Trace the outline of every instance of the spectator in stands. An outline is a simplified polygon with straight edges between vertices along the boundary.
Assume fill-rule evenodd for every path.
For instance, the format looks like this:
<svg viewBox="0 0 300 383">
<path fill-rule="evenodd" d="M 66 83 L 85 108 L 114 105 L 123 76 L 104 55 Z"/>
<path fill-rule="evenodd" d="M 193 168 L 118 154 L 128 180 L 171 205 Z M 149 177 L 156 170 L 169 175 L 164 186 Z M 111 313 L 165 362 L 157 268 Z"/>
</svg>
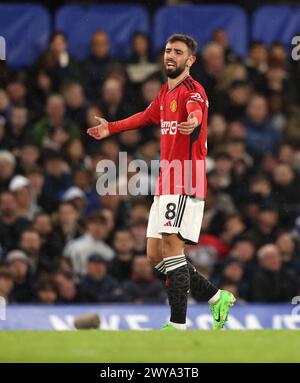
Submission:
<svg viewBox="0 0 300 383">
<path fill-rule="evenodd" d="M 229 45 L 227 33 L 225 30 L 221 29 L 217 29 L 213 31 L 212 41 L 218 44 L 223 48 L 226 61 L 226 63 L 234 62 L 238 60 L 239 58 L 237 54 L 231 49 Z"/>
<path fill-rule="evenodd" d="M 9 98 L 7 92 L 3 89 L 0 88 L 0 115 L 6 119 L 8 119 L 10 111 L 12 106 Z"/>
<path fill-rule="evenodd" d="M 79 188 L 75 186 L 70 186 L 72 187 L 68 188 L 62 196 L 62 201 L 65 202 L 69 202 L 73 203 L 76 208 L 78 212 L 80 217 L 83 218 L 85 214 L 86 206 L 87 202 L 85 193 Z"/>
<path fill-rule="evenodd" d="M 224 280 L 232 283 L 236 285 L 238 292 L 238 296 L 244 299 L 248 299 L 249 295 L 249 286 L 244 277 L 244 265 L 237 258 L 229 256 L 224 259 L 224 260 L 216 264 L 215 268 L 217 272 L 219 268 L 219 270 L 213 279 L 217 285 L 222 284 Z"/>
<path fill-rule="evenodd" d="M 128 104 L 127 100 L 124 97 L 124 88 L 121 81 L 117 78 L 113 77 L 107 77 L 104 81 L 101 90 L 101 107 L 107 119 L 114 121 L 125 118 L 136 111 L 133 105 Z"/>
<path fill-rule="evenodd" d="M 246 232 L 246 226 L 242 216 L 240 214 L 236 213 L 228 216 L 227 216 L 225 221 L 224 228 L 221 233 L 220 236 L 222 241 L 229 246 L 233 243 L 236 238 Z"/>
<path fill-rule="evenodd" d="M 28 110 L 25 106 L 13 106 L 11 109 L 8 121 L 6 128 L 5 143 L 6 147 L 11 150 L 15 150 L 19 148 L 22 144 L 28 135 L 29 126 L 28 125 L 29 121 Z"/>
<path fill-rule="evenodd" d="M 89 255 L 95 253 L 99 254 L 107 261 L 111 261 L 114 257 L 114 253 L 110 246 L 105 243 L 104 240 L 108 233 L 107 222 L 105 218 L 100 213 L 96 212 L 91 214 L 88 218 L 86 222 L 87 227 L 86 232 L 84 235 L 68 243 L 64 249 L 64 255 L 72 261 L 73 269 L 76 274 L 83 275 L 86 273 L 86 266 Z"/>
<path fill-rule="evenodd" d="M 23 80 L 19 79 L 17 74 L 13 79 L 10 80 L 6 88 L 7 93 L 11 102 L 12 106 L 27 107 L 28 105 L 28 98 L 27 100 L 28 93 L 27 88 Z"/>
<path fill-rule="evenodd" d="M 138 129 L 134 130 L 131 130 L 126 132 L 122 132 L 119 134 L 120 150 L 120 151 L 124 152 L 125 151 L 129 155 L 133 155 L 135 152 L 141 140 L 141 131 Z"/>
<path fill-rule="evenodd" d="M 193 77 L 202 84 L 206 91 L 210 104 L 214 106 L 218 96 L 217 87 L 218 82 L 223 78 L 224 74 L 225 66 L 224 49 L 218 44 L 214 42 L 210 42 L 203 48 L 202 53 L 202 61 L 203 67 L 201 71 L 199 71 L 199 68 L 192 66 L 195 68 L 191 72 Z M 197 60 L 196 63 L 197 66 Z"/>
<path fill-rule="evenodd" d="M 76 124 L 81 127 L 84 123 L 85 120 L 85 116 L 88 104 L 85 95 L 83 87 L 80 83 L 76 82 L 70 82 L 65 83 L 62 90 L 66 105 L 66 117 L 72 121 Z"/>
<path fill-rule="evenodd" d="M 52 87 L 55 91 L 59 91 L 60 87 L 65 79 L 76 80 L 80 80 L 81 74 L 80 67 L 78 63 L 68 52 L 68 43 L 67 38 L 64 32 L 60 31 L 55 31 L 50 37 L 50 42 L 48 50 L 40 57 L 35 66 L 38 75 L 44 72 L 51 82 Z"/>
<path fill-rule="evenodd" d="M 267 244 L 259 249 L 258 254 L 259 265 L 260 267 L 255 273 L 253 278 L 252 295 L 252 300 L 256 302 L 290 302 L 293 297 L 299 294 L 299 284 L 294 271 L 283 268 L 282 263 L 278 249 L 275 245 Z"/>
<path fill-rule="evenodd" d="M 141 32 L 136 32 L 133 36 L 131 42 L 131 54 L 128 60 L 127 70 L 129 77 L 132 82 L 138 83 L 143 81 L 152 74 L 158 70 L 158 64 L 153 63 L 151 57 L 151 49 L 149 37 L 145 33 Z"/>
<path fill-rule="evenodd" d="M 56 254 L 62 254 L 65 246 L 70 242 L 75 239 L 79 238 L 83 233 L 83 229 L 79 221 L 79 215 L 77 210 L 74 204 L 70 202 L 61 202 L 59 205 L 57 215 L 57 221 L 53 231 L 52 245 L 56 248 Z"/>
<path fill-rule="evenodd" d="M 82 190 L 84 193 L 87 201 L 85 211 L 85 215 L 89 215 L 94 211 L 100 209 L 100 203 L 99 196 L 95 189 L 95 185 L 93 181 L 93 173 L 83 167 L 74 171 L 74 185 Z"/>
<path fill-rule="evenodd" d="M 113 247 L 116 255 L 110 265 L 109 271 L 111 275 L 115 277 L 119 282 L 123 282 L 129 279 L 131 275 L 132 271 L 132 264 L 134 257 L 134 241 L 132 233 L 127 229 L 121 229 L 114 232 Z"/>
<path fill-rule="evenodd" d="M 101 209 L 101 213 L 104 218 L 106 219 L 107 233 L 106 239 L 107 243 L 111 244 L 112 240 L 112 236 L 114 231 L 116 227 L 116 223 L 114 213 L 112 209 L 108 207 L 102 207 Z"/>
<path fill-rule="evenodd" d="M 21 175 L 15 175 L 12 179 L 9 185 L 9 191 L 13 193 L 15 197 L 17 204 L 18 215 L 31 221 L 35 215 L 42 209 L 36 204 L 35 197 L 33 193 L 29 179 Z"/>
<path fill-rule="evenodd" d="M 34 273 L 41 270 L 45 270 L 48 271 L 47 264 L 43 256 L 41 253 L 41 249 L 42 245 L 41 238 L 37 230 L 30 228 L 26 228 L 22 233 L 20 238 L 19 247 L 26 255 L 28 257 L 30 265 Z"/>
<path fill-rule="evenodd" d="M 289 83 L 289 76 L 284 65 L 275 58 L 276 59 L 273 59 L 269 60 L 268 68 L 266 74 L 266 84 L 267 90 L 269 93 L 274 92 L 279 92 L 279 94 L 283 94 L 287 95 Z"/>
<path fill-rule="evenodd" d="M 20 250 L 11 250 L 7 255 L 6 260 L 9 266 L 9 269 L 13 277 L 14 281 L 14 287 L 11 294 L 11 298 L 13 302 L 20 303 L 28 303 L 34 301 L 35 289 L 35 283 L 34 276 L 30 267 L 30 260 L 24 252 Z"/>
<path fill-rule="evenodd" d="M 92 302 L 96 302 L 96 298 L 93 293 L 84 289 L 79 283 L 77 279 L 72 272 L 68 271 L 59 270 L 54 274 L 54 278 L 58 291 L 58 303 L 71 304 Z"/>
<path fill-rule="evenodd" d="M 41 246 L 40 253 L 42 254 L 43 264 L 49 271 L 53 271 L 57 266 L 59 257 L 61 257 L 62 253 L 62 249 L 58 249 L 56 245 L 53 229 L 53 224 L 50 215 L 42 212 L 37 214 L 34 218 L 32 228 L 36 230 L 39 234 L 41 242 Z"/>
<path fill-rule="evenodd" d="M 119 302 L 123 300 L 123 293 L 121 288 L 119 284 L 116 279 L 106 273 L 108 268 L 107 262 L 101 255 L 96 253 L 97 254 L 92 254 L 88 257 L 86 275 L 82 278 L 81 282 L 81 286 L 85 290 L 90 292 L 94 295 L 97 302 Z"/>
<path fill-rule="evenodd" d="M 110 55 L 110 44 L 109 37 L 107 33 L 103 31 L 95 31 L 92 37 L 91 45 L 91 49 L 90 53 L 88 57 L 83 63 L 83 78 L 85 90 L 88 97 L 91 101 L 96 101 L 98 98 L 98 90 L 100 86 L 103 81 L 107 71 L 110 65 L 114 62 Z"/>
<path fill-rule="evenodd" d="M 8 186 L 11 179 L 14 173 L 16 164 L 16 160 L 12 153 L 7 150 L 1 150 L 0 153 L 0 166 L 1 170 L 0 175 L 0 191 L 4 191 L 8 190 Z"/>
<path fill-rule="evenodd" d="M 245 264 L 250 263 L 255 260 L 255 247 L 254 245 L 251 237 L 243 236 L 237 237 L 231 249 L 230 253 L 232 257 L 236 258 L 241 262 Z"/>
<path fill-rule="evenodd" d="M 150 265 L 146 256 L 138 256 L 134 258 L 133 262 L 131 280 L 124 283 L 123 287 L 125 296 L 128 301 L 141 304 L 146 303 L 164 303 L 166 300 L 166 292 L 163 286 L 161 281 L 155 278 L 151 265 Z"/>
<path fill-rule="evenodd" d="M 216 236 L 220 235 L 224 225 L 226 216 L 226 209 L 224 209 L 224 205 L 220 203 L 218 198 L 219 196 L 216 189 L 209 187 L 207 191 L 206 203 L 206 207 L 204 212 L 202 224 L 202 232 L 208 233 Z"/>
<path fill-rule="evenodd" d="M 291 233 L 287 231 L 282 231 L 278 233 L 275 243 L 277 247 L 281 257 L 282 263 L 284 267 L 297 273 L 298 276 L 300 276 L 300 258 L 297 252 L 296 243 Z"/>
<path fill-rule="evenodd" d="M 51 195 L 58 201 L 62 193 L 70 187 L 72 183 L 72 176 L 69 168 L 61 153 L 55 152 L 50 152 L 45 155 L 45 176 L 44 189 L 48 195 Z"/>
<path fill-rule="evenodd" d="M 0 194 L 0 257 L 5 259 L 7 252 L 13 249 L 19 241 L 20 237 L 23 232 L 30 224 L 29 220 L 18 216 L 17 203 L 16 199 L 13 193 L 5 191 Z"/>
<path fill-rule="evenodd" d="M 27 176 L 30 181 L 33 192 L 36 198 L 37 203 L 45 212 L 50 213 L 54 212 L 57 206 L 57 197 L 52 192 L 53 190 L 48 189 L 45 187 L 51 185 L 49 178 L 46 186 L 45 183 L 45 175 L 41 167 L 36 166 L 29 171 L 28 170 Z"/>
<path fill-rule="evenodd" d="M 154 100 L 156 97 L 162 85 L 161 81 L 158 79 L 154 77 L 150 77 L 150 78 L 144 81 L 141 86 L 141 105 L 140 110 L 142 110 L 149 106 Z"/>
<path fill-rule="evenodd" d="M 39 163 L 40 152 L 38 146 L 37 146 L 32 142 L 26 140 L 20 145 L 18 153 L 19 155 L 18 157 L 19 161 L 17 174 L 25 174 L 27 177 L 29 173 L 36 168 L 38 161 Z"/>
<path fill-rule="evenodd" d="M 4 117 L 0 115 L 0 150 L 1 150 L 6 147 L 5 133 L 5 129 L 6 121 Z"/>
<path fill-rule="evenodd" d="M 132 221 L 131 226 L 131 232 L 133 236 L 134 240 L 134 253 L 137 255 L 145 254 L 146 248 L 146 242 L 147 222 L 147 218 L 144 218 L 140 217 Z"/>
<path fill-rule="evenodd" d="M 86 156 L 85 149 L 81 140 L 79 139 L 72 139 L 67 142 L 64 149 L 66 154 L 66 159 L 70 168 L 74 169 L 74 170 L 82 168 L 84 168 L 85 160 Z"/>
<path fill-rule="evenodd" d="M 6 302 L 9 303 L 11 302 L 11 294 L 13 290 L 14 286 L 14 282 L 13 277 L 11 273 L 8 268 L 9 267 L 1 266 L 0 269 L 0 296 L 5 299 Z"/>
<path fill-rule="evenodd" d="M 246 64 L 249 78 L 257 92 L 264 92 L 266 89 L 266 83 L 265 74 L 267 70 L 268 66 L 268 52 L 266 46 L 262 42 L 258 41 L 253 41 L 250 45 L 248 53 L 248 57 L 246 60 Z"/>
<path fill-rule="evenodd" d="M 247 143 L 249 148 L 261 153 L 275 153 L 278 148 L 281 137 L 280 133 L 270 124 L 268 108 L 267 101 L 265 97 L 256 94 L 251 97 L 248 104 L 245 117 L 243 119 L 247 132 Z"/>
<path fill-rule="evenodd" d="M 45 111 L 47 116 L 41 118 L 33 127 L 32 136 L 36 144 L 55 150 L 60 150 L 69 138 L 80 138 L 80 131 L 77 125 L 66 117 L 65 112 L 65 102 L 63 97 L 58 94 L 52 94 L 47 99 Z"/>
<path fill-rule="evenodd" d="M 223 190 L 223 191 L 229 188 L 231 183 L 231 174 L 233 163 L 233 161 L 229 151 L 226 151 L 222 152 L 217 152 L 214 156 L 214 166 L 215 164 L 214 170 L 215 188 L 216 186 L 218 190 Z"/>
<path fill-rule="evenodd" d="M 250 230 L 248 234 L 251 235 L 257 248 L 269 243 L 273 243 L 275 240 L 278 228 L 279 220 L 278 206 L 274 202 L 270 201 L 265 201 L 267 202 L 263 202 L 258 213 L 256 224 L 252 230 Z"/>
<path fill-rule="evenodd" d="M 41 279 L 38 283 L 36 289 L 36 299 L 37 303 L 44 304 L 48 304 L 48 305 L 57 303 L 58 295 L 57 287 L 53 279 L 52 279 L 48 277 L 48 278 Z"/>
<path fill-rule="evenodd" d="M 132 36 L 131 45 L 131 54 L 128 60 L 129 63 L 133 63 L 150 62 L 151 54 L 151 49 L 149 37 L 144 33 L 142 32 L 137 32 Z"/>
<path fill-rule="evenodd" d="M 275 168 L 273 172 L 273 196 L 274 200 L 284 208 L 288 205 L 294 205 L 300 203 L 300 197 L 299 176 L 295 172 L 292 166 L 286 163 L 279 163 Z"/>
<path fill-rule="evenodd" d="M 288 54 L 285 47 L 282 43 L 278 41 L 274 41 L 269 48 L 269 60 L 278 62 L 283 67 L 287 67 L 288 63 Z"/>
<path fill-rule="evenodd" d="M 229 85 L 228 89 L 222 98 L 223 99 L 219 98 L 218 102 L 215 107 L 218 111 L 222 113 L 227 120 L 230 121 L 240 119 L 244 115 L 249 98 L 251 94 L 251 88 L 248 82 L 244 80 L 238 80 L 233 82 Z"/>
<path fill-rule="evenodd" d="M 287 163 L 288 164 L 294 168 L 297 166 L 297 153 L 298 155 L 297 147 L 294 143 L 290 142 L 283 142 L 279 149 L 278 156 L 279 161 L 283 163 Z"/>
</svg>

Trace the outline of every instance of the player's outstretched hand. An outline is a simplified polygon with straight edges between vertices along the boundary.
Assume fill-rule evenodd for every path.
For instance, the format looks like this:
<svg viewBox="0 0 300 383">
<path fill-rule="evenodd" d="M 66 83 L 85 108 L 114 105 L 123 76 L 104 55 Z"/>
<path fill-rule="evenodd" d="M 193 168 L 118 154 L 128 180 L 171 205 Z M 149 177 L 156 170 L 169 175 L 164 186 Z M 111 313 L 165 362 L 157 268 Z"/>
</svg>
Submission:
<svg viewBox="0 0 300 383">
<path fill-rule="evenodd" d="M 108 122 L 103 118 L 101 118 L 97 116 L 95 116 L 95 118 L 99 123 L 97 126 L 90 128 L 87 130 L 87 134 L 98 140 L 100 140 L 110 135 L 108 127 Z"/>
<path fill-rule="evenodd" d="M 195 128 L 199 125 L 198 120 L 194 114 L 195 113 L 191 112 L 188 117 L 186 122 L 179 123 L 178 125 L 178 129 L 180 133 L 187 135 L 191 134 Z"/>
</svg>

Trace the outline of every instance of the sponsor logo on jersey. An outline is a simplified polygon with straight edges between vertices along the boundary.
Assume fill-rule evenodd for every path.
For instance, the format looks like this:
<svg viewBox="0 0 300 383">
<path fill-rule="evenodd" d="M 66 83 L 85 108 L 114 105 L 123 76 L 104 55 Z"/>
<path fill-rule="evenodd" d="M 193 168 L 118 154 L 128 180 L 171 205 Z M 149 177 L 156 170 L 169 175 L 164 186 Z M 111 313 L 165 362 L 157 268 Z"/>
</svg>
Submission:
<svg viewBox="0 0 300 383">
<path fill-rule="evenodd" d="M 170 108 L 171 112 L 176 112 L 177 110 L 177 102 L 176 100 L 172 100 L 170 104 Z"/>
<path fill-rule="evenodd" d="M 172 224 L 170 220 L 168 221 L 164 224 L 164 226 L 168 226 L 168 227 L 172 226 Z"/>
<path fill-rule="evenodd" d="M 198 92 L 195 93 L 192 93 L 190 96 L 190 100 L 188 102 L 196 101 L 199 102 L 203 102 L 203 103 L 205 102 L 206 106 L 209 107 L 209 103 L 207 99 L 205 101 Z"/>
<path fill-rule="evenodd" d="M 173 135 L 176 134 L 177 130 L 177 121 L 167 121 L 161 120 L 161 133 L 162 135 L 167 134 Z"/>
<path fill-rule="evenodd" d="M 190 97 L 192 100 L 204 102 L 203 98 L 201 96 L 198 92 L 194 92 L 196 93 L 192 93 L 190 96 Z"/>
</svg>

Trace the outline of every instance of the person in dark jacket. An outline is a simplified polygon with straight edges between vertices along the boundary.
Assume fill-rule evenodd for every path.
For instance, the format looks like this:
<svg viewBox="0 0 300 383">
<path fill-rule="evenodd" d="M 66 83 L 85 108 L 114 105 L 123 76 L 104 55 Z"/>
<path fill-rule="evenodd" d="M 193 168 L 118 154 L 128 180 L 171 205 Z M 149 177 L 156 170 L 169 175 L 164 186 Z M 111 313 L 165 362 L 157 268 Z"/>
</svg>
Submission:
<svg viewBox="0 0 300 383">
<path fill-rule="evenodd" d="M 252 289 L 252 300 L 256 302 L 290 302 L 293 297 L 299 294 L 299 282 L 294 272 L 283 267 L 282 262 L 278 248 L 272 244 L 267 244 L 260 248 L 258 252 L 258 259 L 260 268 L 254 273 Z"/>
<path fill-rule="evenodd" d="M 116 278 L 120 282 L 124 282 L 125 280 L 129 280 L 132 272 L 132 264 L 134 256 L 134 240 L 131 232 L 127 229 L 120 229 L 115 232 L 113 239 L 113 248 L 115 251 L 116 255 L 110 265 L 109 271 L 112 276 Z"/>
<path fill-rule="evenodd" d="M 107 261 L 99 254 L 95 253 L 90 255 L 88 259 L 87 266 L 87 271 L 86 275 L 82 278 L 81 282 L 81 286 L 85 290 L 90 291 L 94 295 L 97 302 L 118 302 L 123 300 L 123 293 L 118 282 L 114 278 L 107 274 L 107 267 L 108 269 Z"/>
<path fill-rule="evenodd" d="M 5 258 L 6 253 L 14 248 L 14 247 L 19 241 L 22 232 L 30 225 L 30 221 L 24 218 L 18 216 L 17 206 L 17 202 L 14 194 L 8 191 L 5 191 L 0 194 L 0 258 Z"/>
<path fill-rule="evenodd" d="M 83 76 L 85 89 L 87 96 L 90 100 L 97 100 L 99 93 L 100 84 L 103 82 L 104 78 L 109 67 L 114 62 L 109 53 L 110 49 L 110 44 L 109 37 L 106 32 L 102 31 L 96 31 L 92 37 L 91 46 L 91 50 L 90 54 L 87 59 L 83 63 Z"/>
<path fill-rule="evenodd" d="M 14 286 L 11 298 L 13 302 L 20 303 L 28 303 L 34 301 L 35 293 L 35 284 L 34 275 L 30 266 L 30 260 L 24 252 L 20 250 L 11 250 L 7 255 L 7 262 L 9 266 L 9 269 L 14 279 Z"/>
<path fill-rule="evenodd" d="M 161 281 L 154 276 L 152 268 L 146 256 L 136 256 L 133 261 L 133 267 L 132 271 L 131 280 L 124 283 L 123 287 L 126 298 L 130 302 L 142 304 L 143 303 L 164 303 L 166 300 L 166 292 L 164 287 Z"/>
<path fill-rule="evenodd" d="M 59 270 L 53 275 L 58 291 L 58 303 L 70 304 L 79 303 L 96 302 L 96 298 L 94 294 L 90 291 L 86 290 L 82 285 L 80 285 L 76 277 L 72 271 L 66 270 Z"/>
</svg>

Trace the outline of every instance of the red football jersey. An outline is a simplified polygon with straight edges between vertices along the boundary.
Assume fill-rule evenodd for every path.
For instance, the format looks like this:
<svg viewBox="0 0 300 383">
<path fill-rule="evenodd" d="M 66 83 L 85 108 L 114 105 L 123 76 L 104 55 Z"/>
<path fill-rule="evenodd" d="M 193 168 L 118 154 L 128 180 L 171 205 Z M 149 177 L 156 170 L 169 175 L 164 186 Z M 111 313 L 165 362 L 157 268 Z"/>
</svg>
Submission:
<svg viewBox="0 0 300 383">
<path fill-rule="evenodd" d="M 167 83 L 163 85 L 156 98 L 150 105 L 146 111 L 147 116 L 153 122 L 161 126 L 161 162 L 160 173 L 155 193 L 156 195 L 167 194 L 182 194 L 200 198 L 205 198 L 206 194 L 206 180 L 205 159 L 207 152 L 207 128 L 208 106 L 208 99 L 203 87 L 189 75 L 174 88 L 169 90 Z M 181 134 L 176 127 L 179 123 L 187 121 L 187 103 L 196 101 L 201 107 L 203 116 L 201 124 L 189 135 Z"/>
</svg>

